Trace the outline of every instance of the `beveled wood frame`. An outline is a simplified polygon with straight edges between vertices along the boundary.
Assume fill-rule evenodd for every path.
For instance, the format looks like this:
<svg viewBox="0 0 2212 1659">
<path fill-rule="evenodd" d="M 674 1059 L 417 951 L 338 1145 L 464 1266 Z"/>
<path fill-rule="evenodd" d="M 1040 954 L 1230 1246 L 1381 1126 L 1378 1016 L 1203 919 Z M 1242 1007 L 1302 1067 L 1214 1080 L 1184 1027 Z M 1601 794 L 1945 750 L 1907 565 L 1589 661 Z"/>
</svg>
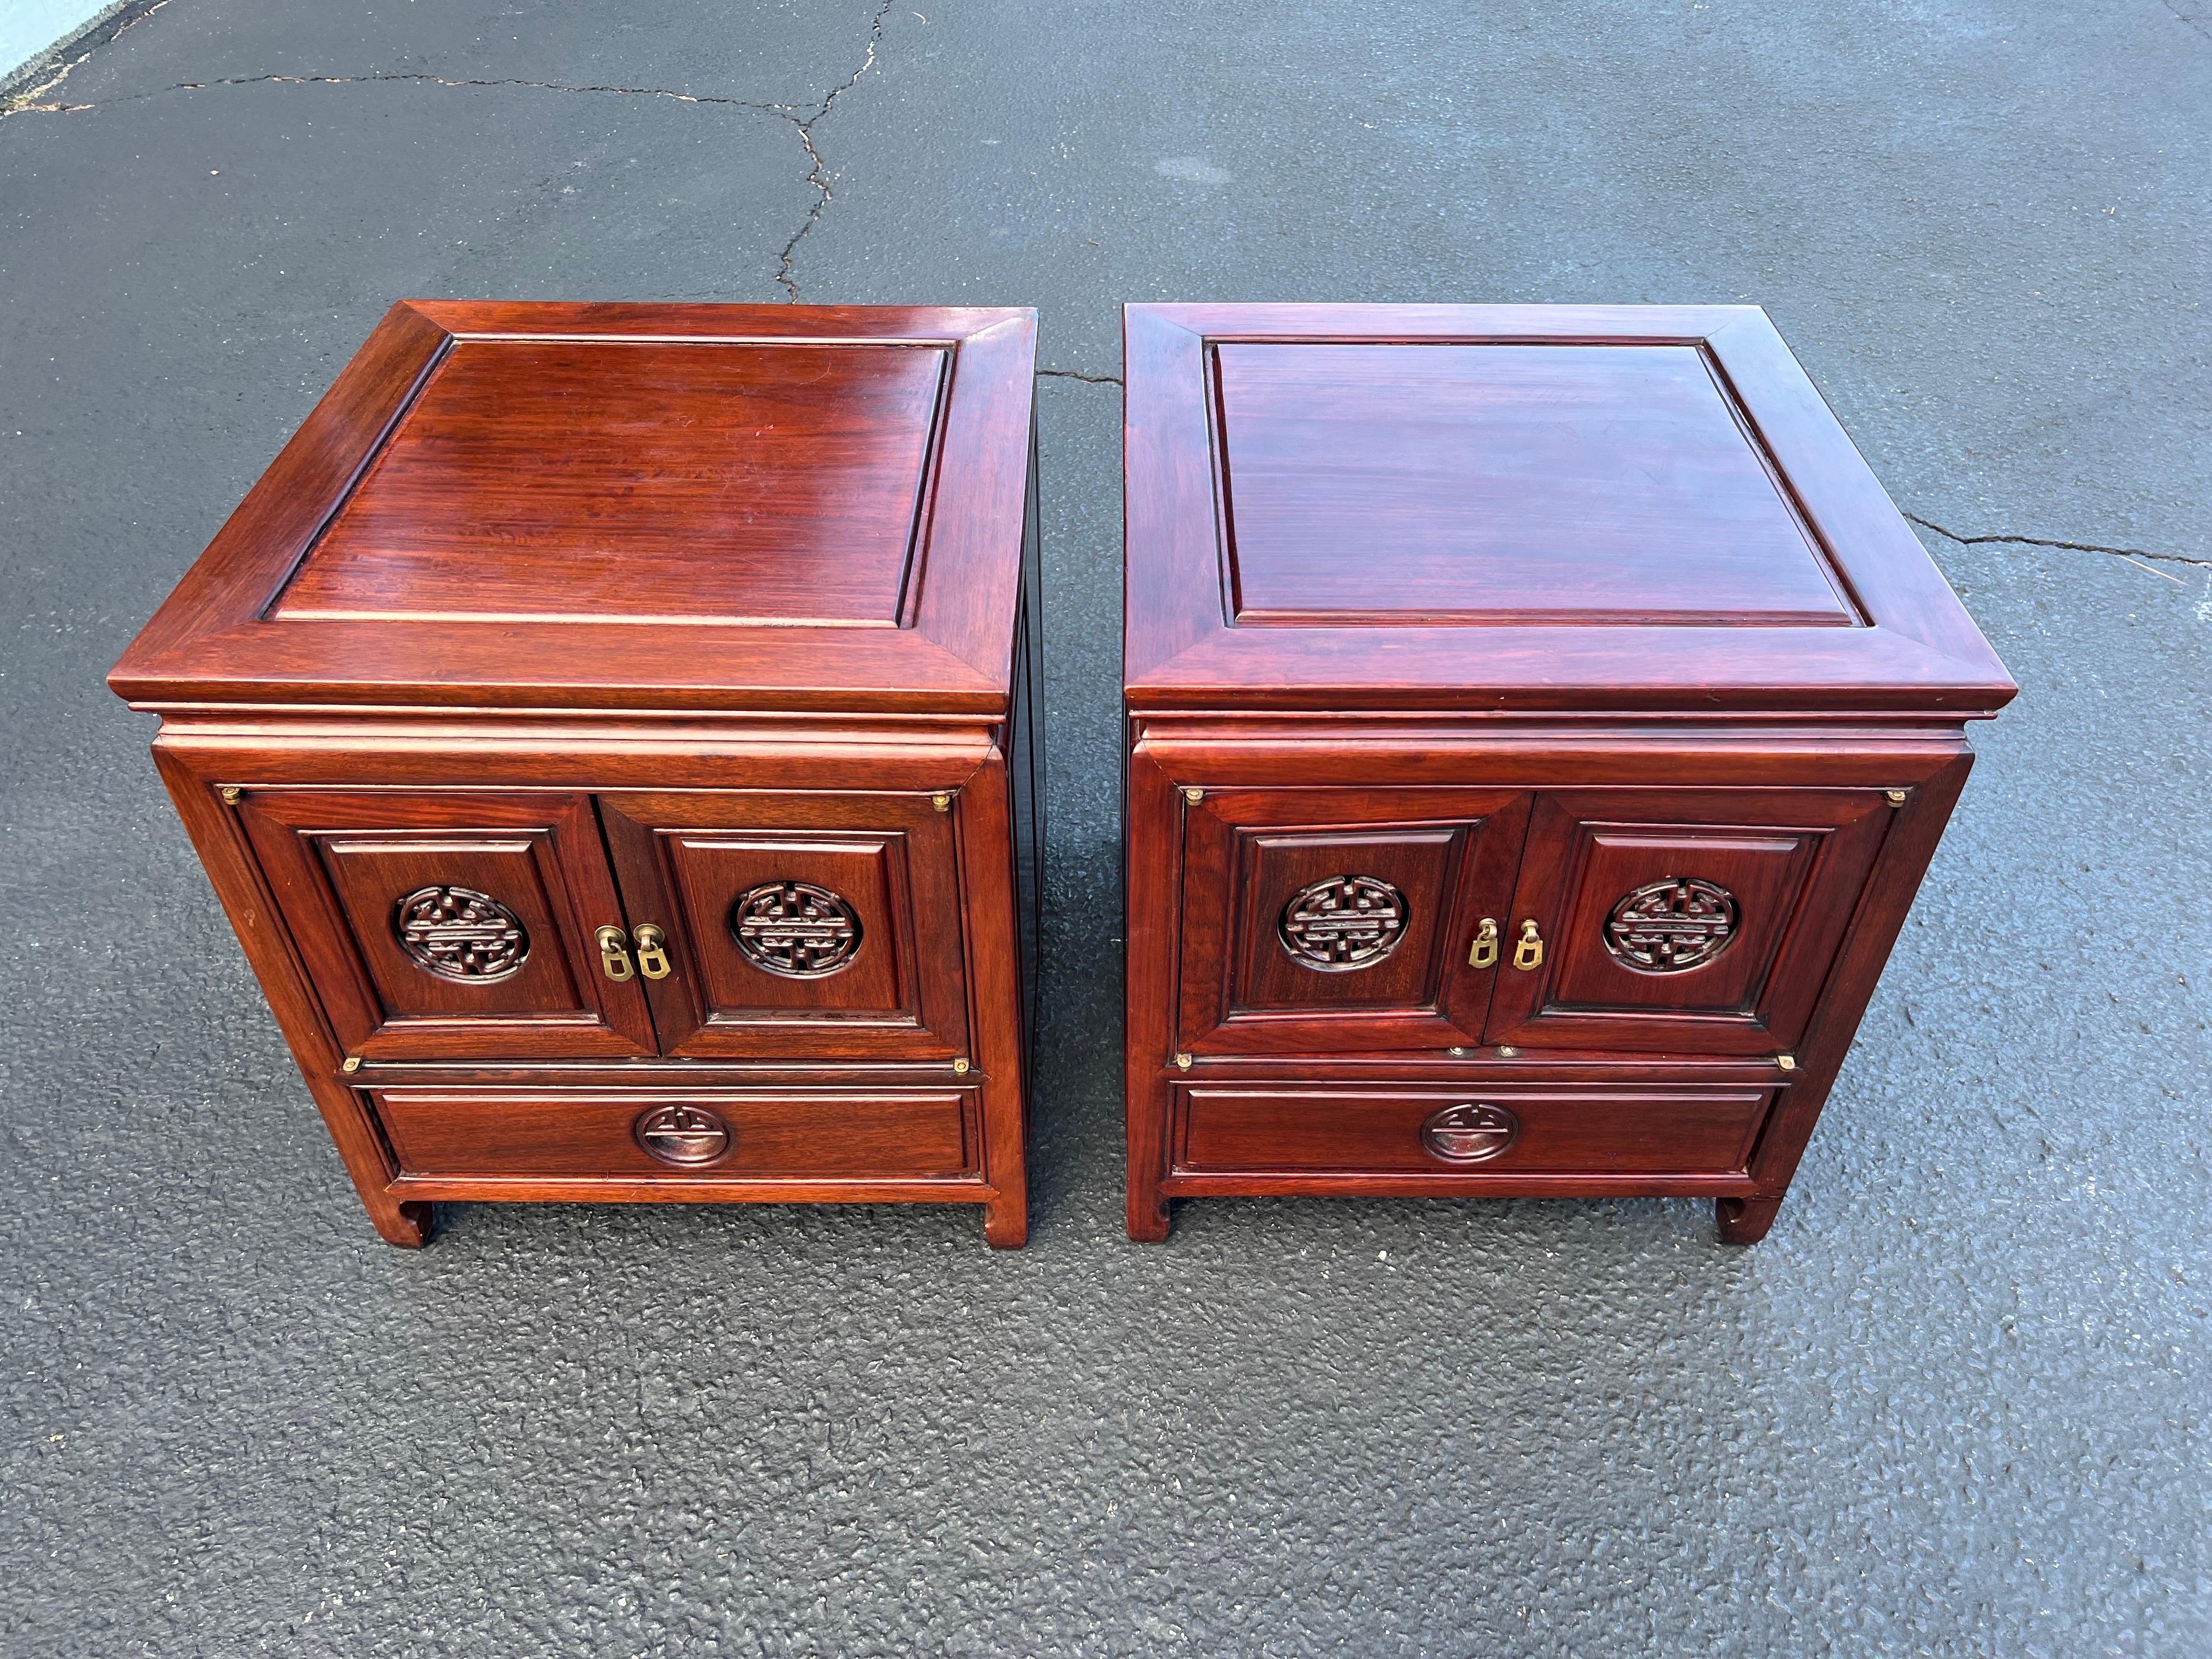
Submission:
<svg viewBox="0 0 2212 1659">
<path fill-rule="evenodd" d="M 989 714 L 1005 708 L 1028 484 L 1021 446 L 1006 436 L 1030 423 L 1035 315 L 1015 310 L 405 301 L 394 306 L 109 677 L 110 687 L 133 702 L 263 702 L 879 711 L 915 707 Z M 818 340 L 943 346 L 952 355 L 910 627 L 757 626 L 638 622 L 416 620 L 402 629 L 374 619 L 270 615 L 281 591 L 455 341 L 550 337 L 727 341 Z"/>
<path fill-rule="evenodd" d="M 1125 307 L 1127 617 L 1124 695 L 1131 710 L 1192 708 L 1627 710 L 1679 706 L 1691 686 L 1705 710 L 1879 709 L 1989 714 L 2012 695 L 2007 674 L 1763 312 L 1755 307 L 1146 305 Z M 1217 473 L 1219 447 L 1207 357 L 1215 343 L 1270 342 L 1671 343 L 1698 350 L 1869 625 L 1745 627 L 1534 625 L 1345 627 L 1235 624 L 1224 599 Z"/>
</svg>

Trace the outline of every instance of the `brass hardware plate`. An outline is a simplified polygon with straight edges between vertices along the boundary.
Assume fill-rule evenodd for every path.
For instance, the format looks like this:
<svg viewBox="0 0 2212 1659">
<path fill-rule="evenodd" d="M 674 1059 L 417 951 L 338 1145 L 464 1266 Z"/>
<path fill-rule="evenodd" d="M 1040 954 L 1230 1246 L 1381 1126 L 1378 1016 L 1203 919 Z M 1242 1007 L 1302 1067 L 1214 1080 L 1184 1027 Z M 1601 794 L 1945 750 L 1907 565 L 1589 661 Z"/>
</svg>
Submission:
<svg viewBox="0 0 2212 1659">
<path fill-rule="evenodd" d="M 1193 804 L 1200 803 L 1204 798 L 1204 789 L 1198 787 L 1185 787 L 1182 793 L 1187 802 Z"/>
<path fill-rule="evenodd" d="M 227 804 L 236 805 L 242 797 L 242 788 L 235 786 L 225 786 L 220 789 L 221 799 Z"/>
<path fill-rule="evenodd" d="M 952 805 L 953 796 L 951 792 L 939 792 L 932 795 L 932 803 L 934 809 L 939 812 L 949 811 Z"/>
<path fill-rule="evenodd" d="M 672 969 L 665 947 L 665 936 L 657 926 L 643 923 L 635 931 L 634 935 L 637 969 L 645 978 L 656 981 L 666 978 Z"/>
<path fill-rule="evenodd" d="M 602 969 L 606 978 L 616 982 L 626 981 L 633 977 L 634 969 L 629 952 L 627 937 L 620 927 L 603 925 L 595 931 L 595 941 L 601 955 Z"/>
<path fill-rule="evenodd" d="M 359 1056 L 347 1056 L 342 1062 L 341 1068 L 342 1072 L 348 1074 L 354 1073 L 359 1070 L 362 1063 Z"/>
<path fill-rule="evenodd" d="M 1499 959 L 1499 929 L 1495 918 L 1483 917 L 1478 932 L 1471 945 L 1468 965 L 1480 969 L 1493 967 Z"/>
<path fill-rule="evenodd" d="M 1887 801 L 1892 807 L 1901 807 L 1908 801 L 1909 791 L 1903 789 L 1890 789 L 1884 792 Z"/>
<path fill-rule="evenodd" d="M 1179 1052 L 1174 1057 L 1174 1063 L 1178 1069 L 1187 1071 L 1191 1068 L 1193 1062 L 1191 1054 Z"/>
<path fill-rule="evenodd" d="M 1544 959 L 1545 947 L 1540 933 L 1538 922 L 1534 918 L 1524 920 L 1520 938 L 1516 944 L 1512 960 L 1513 968 L 1521 971 L 1530 971 L 1540 966 Z"/>
</svg>

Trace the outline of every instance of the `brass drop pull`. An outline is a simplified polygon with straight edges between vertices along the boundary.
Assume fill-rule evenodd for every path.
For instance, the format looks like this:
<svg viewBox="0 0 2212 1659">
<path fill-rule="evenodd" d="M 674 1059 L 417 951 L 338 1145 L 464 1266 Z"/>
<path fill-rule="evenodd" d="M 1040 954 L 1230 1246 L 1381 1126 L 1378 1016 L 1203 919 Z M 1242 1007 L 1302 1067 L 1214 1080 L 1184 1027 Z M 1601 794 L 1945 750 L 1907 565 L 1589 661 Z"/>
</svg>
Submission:
<svg viewBox="0 0 2212 1659">
<path fill-rule="evenodd" d="M 634 970 L 627 946 L 627 938 L 621 928 L 611 926 L 604 926 L 596 930 L 595 939 L 601 955 L 603 972 L 609 980 L 619 982 L 633 978 Z"/>
<path fill-rule="evenodd" d="M 1499 957 L 1499 931 L 1496 919 L 1484 916 L 1472 944 L 1468 957 L 1468 965 L 1479 969 L 1493 967 Z"/>
<path fill-rule="evenodd" d="M 666 978 L 671 971 L 671 961 L 665 951 L 665 937 L 660 929 L 652 924 L 644 924 L 636 928 L 634 935 L 638 970 L 647 979 L 656 981 Z"/>
<path fill-rule="evenodd" d="M 1524 921 L 1513 957 L 1513 965 L 1517 970 L 1530 971 L 1540 965 L 1544 959 L 1545 945 L 1540 935 L 1538 921 L 1532 918 Z"/>
</svg>

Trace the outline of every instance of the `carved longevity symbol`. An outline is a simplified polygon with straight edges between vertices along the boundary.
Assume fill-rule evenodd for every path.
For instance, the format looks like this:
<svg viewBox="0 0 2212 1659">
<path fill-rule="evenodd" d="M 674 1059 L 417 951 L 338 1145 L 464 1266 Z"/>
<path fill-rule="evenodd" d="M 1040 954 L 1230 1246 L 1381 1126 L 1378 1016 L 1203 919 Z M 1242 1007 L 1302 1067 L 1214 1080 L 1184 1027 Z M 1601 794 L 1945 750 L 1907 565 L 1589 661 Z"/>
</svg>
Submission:
<svg viewBox="0 0 2212 1659">
<path fill-rule="evenodd" d="M 1369 966 L 1389 955 L 1404 936 L 1407 908 L 1402 892 L 1389 884 L 1368 876 L 1334 876 L 1306 886 L 1286 904 L 1278 927 L 1284 948 L 1304 965 L 1325 971 L 1346 971 Z"/>
<path fill-rule="evenodd" d="M 486 895 L 461 887 L 441 885 L 419 890 L 399 901 L 393 925 L 403 951 L 419 965 L 441 976 L 460 981 L 486 981 L 503 978 L 515 972 L 524 962 L 529 948 L 528 936 L 516 916 L 502 904 Z"/>
<path fill-rule="evenodd" d="M 793 978 L 819 977 L 837 972 L 850 963 L 860 947 L 863 928 L 854 910 L 842 896 L 826 889 L 798 881 L 777 881 L 757 885 L 739 896 L 732 908 L 729 923 L 741 952 L 753 964 L 769 973 Z"/>
<path fill-rule="evenodd" d="M 1423 1141 L 1429 1151 L 1437 1157 L 1460 1163 L 1487 1161 L 1505 1153 L 1517 1139 L 1521 1127 L 1517 1116 L 1504 1107 L 1481 1103 L 1468 1103 L 1449 1107 L 1432 1115 L 1423 1126 Z"/>
<path fill-rule="evenodd" d="M 1736 934 L 1737 902 L 1725 889 L 1703 879 L 1669 878 L 1635 889 L 1615 903 L 1604 927 L 1607 950 L 1627 966 L 1650 973 L 1680 972 L 1700 966 L 1717 956 Z"/>
<path fill-rule="evenodd" d="M 634 1135 L 642 1150 L 661 1162 L 681 1166 L 695 1166 L 712 1163 L 728 1151 L 731 1139 L 726 1122 L 716 1114 L 703 1108 L 672 1104 L 653 1109 L 641 1115 L 634 1127 Z"/>
</svg>

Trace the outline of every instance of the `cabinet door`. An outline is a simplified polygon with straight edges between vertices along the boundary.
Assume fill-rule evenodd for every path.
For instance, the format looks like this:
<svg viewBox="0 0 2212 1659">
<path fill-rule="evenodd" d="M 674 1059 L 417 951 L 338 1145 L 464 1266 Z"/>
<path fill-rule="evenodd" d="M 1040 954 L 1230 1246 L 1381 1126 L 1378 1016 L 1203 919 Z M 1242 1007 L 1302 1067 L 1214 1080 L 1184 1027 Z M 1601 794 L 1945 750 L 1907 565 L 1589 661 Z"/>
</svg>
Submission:
<svg viewBox="0 0 2212 1659">
<path fill-rule="evenodd" d="M 1474 949 L 1486 918 L 1501 933 L 1528 809 L 1525 793 L 1463 788 L 1334 789 L 1212 790 L 1186 806 L 1179 1048 L 1193 1053 L 1321 1053 L 1443 1048 L 1479 1043 L 1497 969 L 1492 941 Z"/>
<path fill-rule="evenodd" d="M 688 1057 L 949 1060 L 968 1054 L 962 915 L 952 812 L 938 810 L 928 794 L 714 792 L 611 793 L 600 799 L 635 939 L 645 947 L 652 927 L 665 939 L 664 963 L 641 947 L 639 960 L 666 1054 Z"/>
<path fill-rule="evenodd" d="M 1588 790 L 1543 793 L 1536 798 L 1486 1034 L 1492 1043 L 1749 1056 L 1790 1049 L 1802 1035 L 1875 858 L 1891 811 L 1879 790 Z"/>
<path fill-rule="evenodd" d="M 249 789 L 237 811 L 336 1036 L 349 1054 L 372 1060 L 624 1056 L 653 1053 L 652 1020 L 637 984 L 604 978 L 592 939 L 596 927 L 621 925 L 622 915 L 587 796 L 570 793 Z"/>
</svg>

